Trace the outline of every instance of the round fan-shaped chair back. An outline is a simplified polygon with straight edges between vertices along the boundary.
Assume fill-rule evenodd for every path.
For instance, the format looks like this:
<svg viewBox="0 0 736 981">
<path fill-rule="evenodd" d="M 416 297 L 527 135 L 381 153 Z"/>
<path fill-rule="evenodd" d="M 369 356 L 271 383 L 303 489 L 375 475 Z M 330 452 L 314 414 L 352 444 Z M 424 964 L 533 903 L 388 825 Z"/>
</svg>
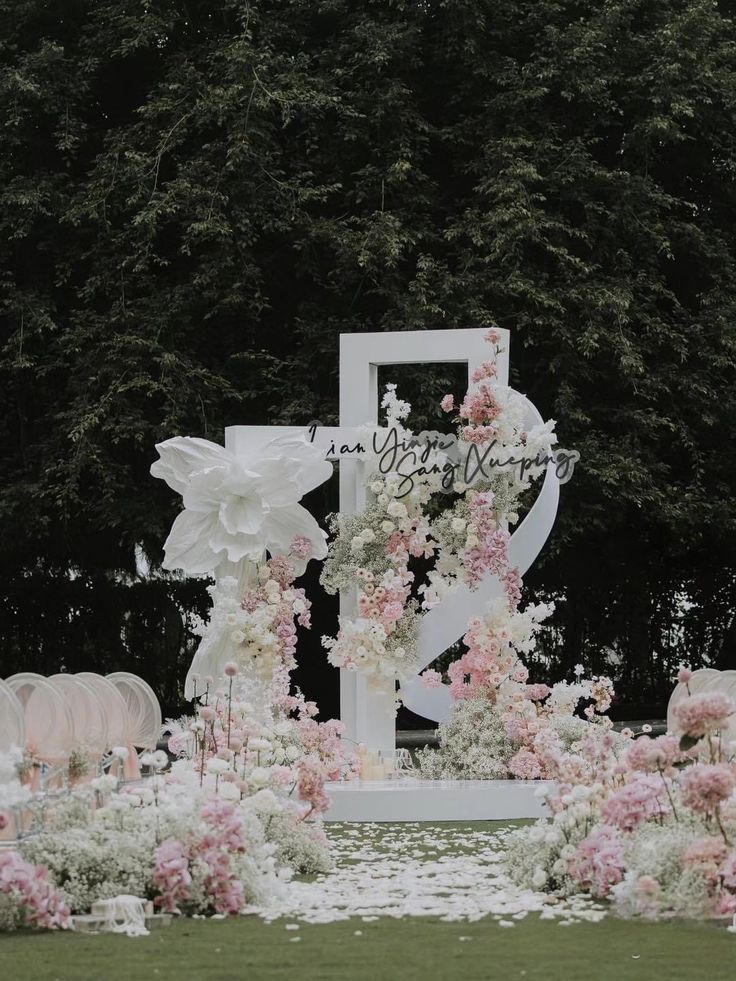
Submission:
<svg viewBox="0 0 736 981">
<path fill-rule="evenodd" d="M 90 758 L 99 760 L 108 747 L 108 727 L 102 704 L 98 695 L 93 687 L 77 675 L 61 673 L 51 676 L 48 680 L 62 691 L 66 697 L 72 711 L 75 733 L 75 747 L 88 754 Z"/>
<path fill-rule="evenodd" d="M 107 676 L 107 680 L 114 684 L 126 702 L 131 721 L 130 742 L 137 748 L 150 750 L 155 749 L 160 736 L 162 720 L 161 710 L 157 697 L 148 684 L 136 675 L 126 672 L 115 672 Z"/>
<path fill-rule="evenodd" d="M 0 679 L 0 752 L 7 752 L 14 747 L 23 750 L 25 746 L 25 723 L 23 706 L 12 688 L 4 681 Z"/>
<path fill-rule="evenodd" d="M 29 672 L 14 675 L 7 679 L 7 683 L 21 702 L 24 711 L 26 748 L 44 762 L 57 764 L 67 761 L 74 747 L 75 732 L 71 709 L 63 693 L 43 676 Z"/>
<path fill-rule="evenodd" d="M 96 694 L 103 713 L 107 729 L 107 750 L 118 745 L 126 747 L 130 744 L 131 722 L 126 703 L 116 686 L 109 681 L 104 676 L 91 672 L 81 672 L 75 675 L 90 687 Z"/>
</svg>

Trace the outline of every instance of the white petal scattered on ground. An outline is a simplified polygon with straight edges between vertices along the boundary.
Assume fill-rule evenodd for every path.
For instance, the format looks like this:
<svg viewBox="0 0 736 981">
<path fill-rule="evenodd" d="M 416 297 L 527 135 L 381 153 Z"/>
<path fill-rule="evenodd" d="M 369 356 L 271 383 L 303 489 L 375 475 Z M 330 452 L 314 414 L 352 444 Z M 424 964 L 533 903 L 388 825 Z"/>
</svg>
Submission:
<svg viewBox="0 0 736 981">
<path fill-rule="evenodd" d="M 580 895 L 551 905 L 547 894 L 517 887 L 507 876 L 502 861 L 508 829 L 470 830 L 461 826 L 440 826 L 409 824 L 387 828 L 374 824 L 327 826 L 327 832 L 334 844 L 335 869 L 310 881 L 293 881 L 275 906 L 258 911 L 267 921 L 282 917 L 314 924 L 332 922 L 356 917 L 369 924 L 381 917 L 398 918 L 429 915 L 447 922 L 475 922 L 490 915 L 501 927 L 512 927 L 531 912 L 564 925 L 579 921 L 598 922 L 607 914 L 604 907 Z"/>
</svg>

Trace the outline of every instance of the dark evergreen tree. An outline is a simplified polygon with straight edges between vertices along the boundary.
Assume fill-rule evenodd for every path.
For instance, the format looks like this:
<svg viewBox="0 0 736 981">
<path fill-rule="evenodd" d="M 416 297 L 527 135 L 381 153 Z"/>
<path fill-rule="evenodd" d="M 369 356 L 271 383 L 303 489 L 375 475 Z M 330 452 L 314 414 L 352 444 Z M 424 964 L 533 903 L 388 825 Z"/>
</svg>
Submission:
<svg viewBox="0 0 736 981">
<path fill-rule="evenodd" d="M 549 671 L 557 676 L 581 659 L 594 671 L 610 671 L 634 711 L 663 704 L 679 659 L 736 667 L 734 544 L 736 269 L 736 34 L 729 4 L 692 0 L 451 0 L 367 0 L 0 0 L 0 262 L 2 482 L 0 489 L 0 570 L 6 586 L 0 637 L 3 671 L 133 667 L 152 681 L 172 708 L 192 649 L 180 611 L 207 609 L 202 583 L 144 574 L 141 555 L 156 563 L 177 505 L 169 491 L 148 476 L 155 441 L 181 433 L 219 439 L 228 423 L 335 421 L 339 332 L 497 325 L 511 328 L 514 381 L 557 421 L 562 442 L 582 455 L 545 557 L 527 579 L 535 592 L 560 596 Z M 420 389 L 423 418 L 451 378 L 438 374 Z M 305 665 L 299 676 L 311 693 L 327 681 Z"/>
</svg>

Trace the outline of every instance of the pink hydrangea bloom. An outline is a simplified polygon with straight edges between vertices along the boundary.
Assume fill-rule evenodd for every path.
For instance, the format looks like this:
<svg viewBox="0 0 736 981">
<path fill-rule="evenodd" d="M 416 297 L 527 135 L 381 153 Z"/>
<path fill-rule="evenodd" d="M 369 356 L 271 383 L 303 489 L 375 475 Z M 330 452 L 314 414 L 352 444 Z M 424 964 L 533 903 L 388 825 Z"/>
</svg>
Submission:
<svg viewBox="0 0 736 981">
<path fill-rule="evenodd" d="M 623 831 L 631 831 L 646 821 L 661 818 L 670 809 L 665 788 L 660 777 L 656 775 L 637 773 L 631 781 L 612 793 L 603 805 L 602 814 L 605 821 Z"/>
<path fill-rule="evenodd" d="M 736 705 L 730 697 L 720 692 L 694 694 L 674 707 L 674 715 L 682 731 L 689 736 L 696 738 L 702 737 L 708 733 L 721 729 L 736 709 Z"/>
<path fill-rule="evenodd" d="M 440 408 L 445 412 L 449 412 L 453 411 L 454 407 L 454 396 L 451 394 L 446 394 L 442 399 L 440 403 Z"/>
<path fill-rule="evenodd" d="M 729 848 L 721 837 L 706 835 L 695 839 L 687 848 L 683 856 L 683 863 L 698 870 L 712 884 L 716 884 L 718 877 L 719 867 L 725 860 L 729 852 Z"/>
<path fill-rule="evenodd" d="M 736 778 L 732 769 L 728 764 L 722 763 L 712 764 L 698 763 L 685 770 L 680 779 L 680 786 L 684 803 L 695 812 L 707 814 L 712 812 L 722 803 L 730 798 L 736 786 Z"/>
<path fill-rule="evenodd" d="M 529 700 L 537 702 L 543 701 L 550 693 L 551 689 L 546 684 L 538 683 L 536 684 L 531 684 L 526 686 L 524 693 L 525 697 Z"/>
</svg>

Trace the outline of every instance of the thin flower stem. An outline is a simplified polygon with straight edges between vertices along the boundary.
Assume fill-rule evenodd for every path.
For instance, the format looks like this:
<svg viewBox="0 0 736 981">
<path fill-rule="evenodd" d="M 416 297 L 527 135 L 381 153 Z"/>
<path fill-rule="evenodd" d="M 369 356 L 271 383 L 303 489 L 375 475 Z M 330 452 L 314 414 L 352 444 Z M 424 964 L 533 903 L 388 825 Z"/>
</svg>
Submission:
<svg viewBox="0 0 736 981">
<path fill-rule="evenodd" d="M 670 803 L 672 810 L 673 815 L 677 823 L 679 823 L 679 819 L 675 805 L 668 785 L 663 772 L 660 768 L 658 771 L 662 780 Z"/>
<path fill-rule="evenodd" d="M 232 696 L 233 680 L 230 676 L 229 682 L 228 705 L 228 715 L 227 738 L 227 748 L 230 749 L 231 731 L 231 724 Z"/>
<path fill-rule="evenodd" d="M 731 843 L 727 835 L 722 823 L 720 811 L 720 805 L 716 805 L 714 813 L 715 819 L 722 836 L 726 845 L 730 847 Z"/>
</svg>

